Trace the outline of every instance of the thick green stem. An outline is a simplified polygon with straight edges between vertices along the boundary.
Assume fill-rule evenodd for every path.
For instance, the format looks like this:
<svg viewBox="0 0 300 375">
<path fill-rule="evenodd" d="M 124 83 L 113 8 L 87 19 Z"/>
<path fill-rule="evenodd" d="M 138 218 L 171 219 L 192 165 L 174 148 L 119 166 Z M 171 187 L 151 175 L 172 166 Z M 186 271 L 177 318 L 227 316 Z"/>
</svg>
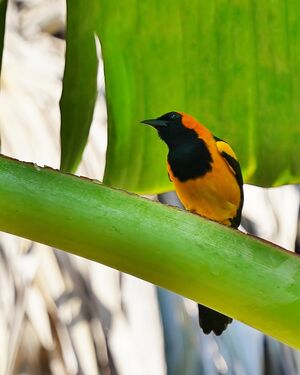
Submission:
<svg viewBox="0 0 300 375">
<path fill-rule="evenodd" d="M 146 280 L 205 304 L 248 324 L 292 346 L 300 348 L 300 261 L 298 256 L 279 249 L 249 236 L 183 211 L 169 207 L 120 191 L 111 189 L 96 182 L 60 173 L 48 168 L 40 168 L 36 166 L 1 157 L 0 162 L 0 230 L 41 242 L 102 263 Z"/>
</svg>

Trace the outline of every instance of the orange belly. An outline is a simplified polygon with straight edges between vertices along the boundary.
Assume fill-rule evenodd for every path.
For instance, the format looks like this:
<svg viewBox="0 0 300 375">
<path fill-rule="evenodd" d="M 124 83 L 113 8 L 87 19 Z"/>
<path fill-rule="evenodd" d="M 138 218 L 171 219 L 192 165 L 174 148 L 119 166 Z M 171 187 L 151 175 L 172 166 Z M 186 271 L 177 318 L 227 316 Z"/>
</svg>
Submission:
<svg viewBox="0 0 300 375">
<path fill-rule="evenodd" d="M 179 181 L 172 173 L 172 171 L 168 167 L 170 177 L 174 184 L 177 195 L 185 208 L 189 211 L 193 212 L 210 219 L 226 225 L 231 225 L 230 219 L 233 219 L 236 215 L 241 199 L 241 195 L 239 186 L 232 172 L 222 160 L 218 160 L 218 163 L 214 163 L 212 171 L 208 172 L 203 176 L 195 179 L 191 179 L 184 182 Z"/>
</svg>

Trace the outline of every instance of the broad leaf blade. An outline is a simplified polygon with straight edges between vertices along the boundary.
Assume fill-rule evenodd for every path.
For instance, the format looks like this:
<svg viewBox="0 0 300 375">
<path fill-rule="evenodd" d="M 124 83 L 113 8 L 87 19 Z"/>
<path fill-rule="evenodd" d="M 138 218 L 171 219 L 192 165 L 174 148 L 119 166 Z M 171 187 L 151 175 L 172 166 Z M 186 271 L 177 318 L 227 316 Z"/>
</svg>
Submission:
<svg viewBox="0 0 300 375">
<path fill-rule="evenodd" d="M 205 0 L 169 0 L 161 1 L 145 0 L 141 3 L 134 0 L 125 3 L 119 0 L 102 0 L 99 30 L 105 67 L 109 125 L 109 140 L 105 178 L 107 184 L 143 193 L 159 192 L 171 189 L 166 173 L 166 149 L 153 130 L 139 124 L 140 120 L 157 116 L 172 110 L 183 111 L 192 114 L 217 135 L 231 143 L 240 160 L 246 182 L 266 186 L 300 182 L 300 167 L 298 160 L 300 141 L 300 89 L 300 72 L 298 68 L 300 60 L 300 22 L 297 16 L 300 10 L 300 4 L 296 1 L 274 1 L 263 6 L 258 2 L 243 1 L 235 2 L 209 2 Z"/>
<path fill-rule="evenodd" d="M 97 90 L 97 73 L 98 63 L 94 32 L 94 16 L 96 9 L 96 2 L 90 1 L 88 7 L 84 0 L 79 0 L 73 1 L 67 1 L 67 36 L 66 59 L 62 95 L 60 103 L 61 117 L 61 170 L 74 173 L 79 163 L 88 138 L 89 130 L 92 120 Z"/>
<path fill-rule="evenodd" d="M 86 179 L 64 174 L 57 171 L 3 157 L 0 157 L 0 230 L 46 244 L 104 264 L 148 281 L 185 296 L 244 322 L 300 350 L 300 327 L 299 322 L 300 300 L 300 257 L 294 254 L 240 232 L 181 210 L 159 204 L 126 192 L 110 188 Z"/>
</svg>

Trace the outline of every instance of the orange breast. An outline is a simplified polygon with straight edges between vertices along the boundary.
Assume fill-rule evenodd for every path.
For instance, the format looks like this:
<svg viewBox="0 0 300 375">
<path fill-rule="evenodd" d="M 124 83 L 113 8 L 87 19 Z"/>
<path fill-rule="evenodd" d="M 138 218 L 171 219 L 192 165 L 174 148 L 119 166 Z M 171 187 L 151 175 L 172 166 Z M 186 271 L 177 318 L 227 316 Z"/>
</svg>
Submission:
<svg viewBox="0 0 300 375">
<path fill-rule="evenodd" d="M 168 170 L 170 177 L 174 184 L 176 192 L 183 205 L 187 210 L 226 225 L 231 225 L 230 219 L 233 219 L 236 215 L 241 199 L 241 195 L 239 186 L 232 171 L 220 154 L 215 154 L 212 166 L 213 166 L 212 170 L 201 177 L 180 182 L 173 174 L 168 164 Z"/>
</svg>

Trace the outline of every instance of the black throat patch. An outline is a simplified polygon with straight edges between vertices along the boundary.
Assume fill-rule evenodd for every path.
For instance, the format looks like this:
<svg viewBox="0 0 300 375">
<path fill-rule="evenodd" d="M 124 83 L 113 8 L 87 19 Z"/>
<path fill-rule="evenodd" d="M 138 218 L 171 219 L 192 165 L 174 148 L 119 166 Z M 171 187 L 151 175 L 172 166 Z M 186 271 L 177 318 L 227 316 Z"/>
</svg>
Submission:
<svg viewBox="0 0 300 375">
<path fill-rule="evenodd" d="M 188 139 L 188 142 L 183 142 L 175 147 L 169 148 L 168 161 L 174 176 L 182 182 L 204 176 L 208 172 L 212 170 L 212 158 L 210 153 L 204 141 L 198 138 L 197 133 L 193 131 L 194 136 Z"/>
</svg>

